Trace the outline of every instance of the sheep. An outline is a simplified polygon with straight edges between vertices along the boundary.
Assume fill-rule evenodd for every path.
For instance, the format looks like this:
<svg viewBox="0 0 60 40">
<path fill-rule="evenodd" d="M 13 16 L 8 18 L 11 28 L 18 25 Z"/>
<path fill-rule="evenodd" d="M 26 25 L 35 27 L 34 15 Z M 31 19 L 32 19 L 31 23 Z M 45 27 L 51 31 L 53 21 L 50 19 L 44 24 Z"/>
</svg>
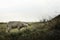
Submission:
<svg viewBox="0 0 60 40">
<path fill-rule="evenodd" d="M 30 26 L 28 25 L 30 24 L 23 22 L 15 21 L 11 21 L 7 23 L 7 29 L 8 33 L 11 29 L 17 28 L 19 30 L 24 27 Z"/>
</svg>

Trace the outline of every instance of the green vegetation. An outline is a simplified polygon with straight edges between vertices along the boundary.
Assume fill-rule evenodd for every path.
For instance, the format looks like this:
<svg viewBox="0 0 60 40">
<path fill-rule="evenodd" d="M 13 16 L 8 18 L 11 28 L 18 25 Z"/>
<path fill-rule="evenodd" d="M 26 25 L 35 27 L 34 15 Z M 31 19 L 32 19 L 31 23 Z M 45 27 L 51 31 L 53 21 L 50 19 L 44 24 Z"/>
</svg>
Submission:
<svg viewBox="0 0 60 40">
<path fill-rule="evenodd" d="M 43 22 L 33 22 L 29 23 L 30 25 L 31 26 L 21 28 L 20 31 L 16 28 L 17 29 L 13 29 L 9 32 L 6 32 L 7 24 L 8 23 L 0 23 L 0 40 L 60 40 L 60 21 L 58 20 L 60 20 L 60 16 L 58 17 L 59 19 L 58 19 L 56 18 L 46 22 L 45 21 Z M 56 21 L 56 19 L 57 19 L 57 20 Z"/>
</svg>

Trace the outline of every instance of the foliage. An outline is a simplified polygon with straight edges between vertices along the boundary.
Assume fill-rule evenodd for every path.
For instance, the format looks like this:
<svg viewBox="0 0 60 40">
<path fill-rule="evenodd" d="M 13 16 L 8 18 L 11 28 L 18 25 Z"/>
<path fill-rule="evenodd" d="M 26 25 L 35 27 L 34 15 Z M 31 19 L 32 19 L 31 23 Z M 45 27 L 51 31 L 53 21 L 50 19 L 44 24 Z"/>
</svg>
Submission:
<svg viewBox="0 0 60 40">
<path fill-rule="evenodd" d="M 16 30 L 14 29 L 10 30 L 12 31 L 7 33 L 6 31 L 7 23 L 0 23 L 0 40 L 60 40 L 60 20 L 59 22 L 60 18 L 59 20 L 55 20 L 55 18 L 53 21 L 53 19 L 50 21 L 44 22 L 46 21 L 42 22 L 38 22 L 32 23 L 34 22 L 30 23 L 29 22 L 30 26 L 21 28 L 19 32 L 16 28 Z M 12 32 L 13 31 L 15 32 Z M 18 32 L 17 33 L 17 31 L 18 31 Z"/>
</svg>

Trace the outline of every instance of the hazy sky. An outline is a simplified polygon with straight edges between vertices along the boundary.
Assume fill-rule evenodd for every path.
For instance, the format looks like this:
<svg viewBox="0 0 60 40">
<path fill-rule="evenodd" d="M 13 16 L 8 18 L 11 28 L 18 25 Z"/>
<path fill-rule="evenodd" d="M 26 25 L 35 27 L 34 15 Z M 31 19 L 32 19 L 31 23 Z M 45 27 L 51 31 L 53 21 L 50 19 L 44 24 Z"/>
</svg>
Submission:
<svg viewBox="0 0 60 40">
<path fill-rule="evenodd" d="M 44 18 L 48 19 L 50 16 L 53 17 L 60 14 L 60 0 L 0 0 L 0 21 L 5 21 L 3 22 L 12 21 L 38 21 L 44 19 Z"/>
</svg>

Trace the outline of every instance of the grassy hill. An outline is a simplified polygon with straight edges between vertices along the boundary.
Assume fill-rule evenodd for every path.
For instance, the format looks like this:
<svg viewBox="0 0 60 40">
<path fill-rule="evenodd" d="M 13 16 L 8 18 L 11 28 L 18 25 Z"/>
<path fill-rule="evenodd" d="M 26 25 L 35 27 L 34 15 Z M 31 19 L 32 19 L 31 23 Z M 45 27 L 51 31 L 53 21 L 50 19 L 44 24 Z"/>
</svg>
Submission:
<svg viewBox="0 0 60 40">
<path fill-rule="evenodd" d="M 12 29 L 10 33 L 9 31 L 8 34 L 6 31 L 7 23 L 0 23 L 0 40 L 60 40 L 60 15 L 58 15 L 58 16 L 54 18 L 51 20 L 44 22 L 46 21 L 40 22 L 29 22 L 27 23 L 31 25 L 30 26 L 21 28 L 19 32 L 17 29 L 16 27 L 16 29 Z"/>
</svg>

